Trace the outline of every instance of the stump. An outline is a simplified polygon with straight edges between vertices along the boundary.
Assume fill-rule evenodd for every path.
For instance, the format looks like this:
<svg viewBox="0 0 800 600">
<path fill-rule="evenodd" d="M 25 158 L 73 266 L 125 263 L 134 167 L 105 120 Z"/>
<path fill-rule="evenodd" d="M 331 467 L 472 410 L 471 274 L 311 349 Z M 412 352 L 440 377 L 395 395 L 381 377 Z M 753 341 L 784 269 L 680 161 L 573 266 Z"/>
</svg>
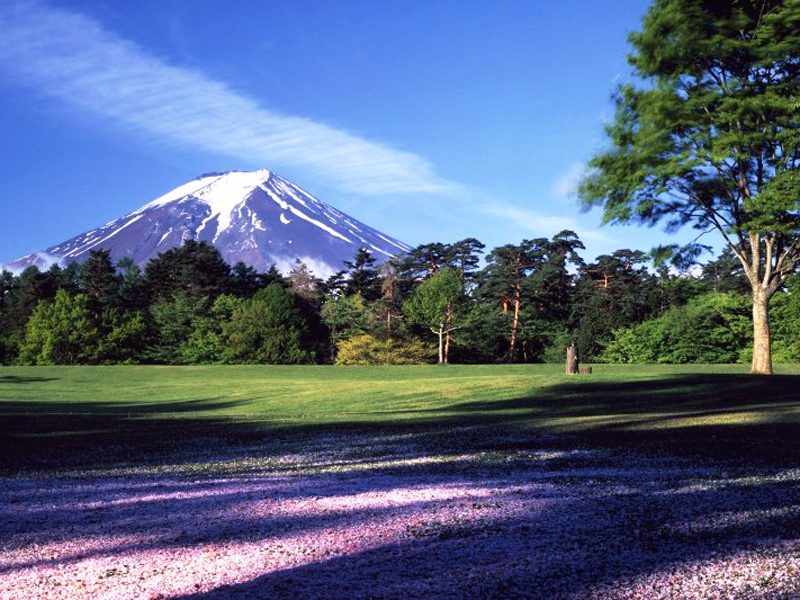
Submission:
<svg viewBox="0 0 800 600">
<path fill-rule="evenodd" d="M 580 366 L 580 374 L 584 375 L 588 375 L 592 374 L 592 367 L 590 366 Z"/>
<path fill-rule="evenodd" d="M 566 374 L 573 375 L 578 374 L 579 370 L 578 352 L 577 348 L 573 343 L 567 348 L 566 363 Z"/>
</svg>

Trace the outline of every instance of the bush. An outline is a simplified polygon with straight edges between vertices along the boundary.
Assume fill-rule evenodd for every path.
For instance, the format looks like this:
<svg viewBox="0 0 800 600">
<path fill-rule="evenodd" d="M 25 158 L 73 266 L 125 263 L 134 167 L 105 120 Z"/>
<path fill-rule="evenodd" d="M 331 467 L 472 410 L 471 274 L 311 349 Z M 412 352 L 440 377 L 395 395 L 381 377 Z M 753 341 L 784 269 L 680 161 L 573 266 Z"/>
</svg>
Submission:
<svg viewBox="0 0 800 600">
<path fill-rule="evenodd" d="M 401 341 L 397 340 L 381 340 L 367 334 L 353 337 L 340 343 L 336 359 L 336 365 L 370 365 L 387 364 L 396 365 L 429 364 L 437 361 L 437 350 L 433 344 L 414 340 Z"/>
<path fill-rule="evenodd" d="M 630 327 L 621 328 L 614 331 L 612 340 L 603 351 L 600 357 L 603 362 L 624 363 L 666 363 L 671 364 L 694 363 L 726 363 L 741 362 L 747 355 L 747 348 L 752 346 L 752 334 L 749 299 L 733 292 L 727 293 L 709 293 L 690 300 L 686 306 L 672 308 L 658 317 Z"/>
</svg>

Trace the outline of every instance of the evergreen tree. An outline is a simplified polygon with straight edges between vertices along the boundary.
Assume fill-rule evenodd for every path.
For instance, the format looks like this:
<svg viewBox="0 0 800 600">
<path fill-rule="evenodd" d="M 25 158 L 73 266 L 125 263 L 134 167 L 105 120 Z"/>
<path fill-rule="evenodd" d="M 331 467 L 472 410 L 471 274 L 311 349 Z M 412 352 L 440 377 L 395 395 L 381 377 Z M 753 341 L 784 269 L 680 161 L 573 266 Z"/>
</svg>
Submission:
<svg viewBox="0 0 800 600">
<path fill-rule="evenodd" d="M 247 298 L 252 296 L 259 290 L 269 284 L 265 282 L 265 276 L 258 273 L 255 268 L 246 264 L 242 261 L 238 261 L 231 269 L 230 284 L 230 289 L 231 293 L 240 298 Z M 273 263 L 272 267 L 275 267 Z"/>
<path fill-rule="evenodd" d="M 320 280 L 314 276 L 305 263 L 297 259 L 293 268 L 290 272 L 287 278 L 292 292 L 306 302 L 313 305 L 318 305 L 321 297 L 319 291 Z"/>
<path fill-rule="evenodd" d="M 532 281 L 529 277 L 532 272 L 543 264 L 547 260 L 548 240 L 543 238 L 531 240 L 524 240 L 518 245 L 509 244 L 495 248 L 486 257 L 487 264 L 482 275 L 482 289 L 480 295 L 501 308 L 503 315 L 510 315 L 510 327 L 507 359 L 513 362 L 517 348 L 517 337 L 519 332 L 521 311 L 530 297 L 530 289 Z"/>
<path fill-rule="evenodd" d="M 449 258 L 450 265 L 458 270 L 463 287 L 473 281 L 477 274 L 480 261 L 480 255 L 486 246 L 475 238 L 466 238 L 453 244 L 444 251 L 445 258 Z"/>
<path fill-rule="evenodd" d="M 570 322 L 580 353 L 585 359 L 596 357 L 611 337 L 612 331 L 619 327 L 639 323 L 653 316 L 658 306 L 658 298 L 655 280 L 646 267 L 648 260 L 645 252 L 622 249 L 611 254 L 598 256 L 595 262 L 581 268 L 576 287 L 576 297 Z"/>
<path fill-rule="evenodd" d="M 169 300 L 178 294 L 186 294 L 195 300 L 205 297 L 215 298 L 230 288 L 230 268 L 225 262 L 216 248 L 204 242 L 188 240 L 181 247 L 168 250 L 149 262 L 145 268 L 145 279 L 151 298 L 155 301 Z"/>
<path fill-rule="evenodd" d="M 750 286 L 741 263 L 737 256 L 726 246 L 717 258 L 705 264 L 702 269 L 702 277 L 711 291 L 723 293 L 731 291 L 743 294 L 750 292 Z"/>
<path fill-rule="evenodd" d="M 296 364 L 313 362 L 314 354 L 310 348 L 309 329 L 302 313 L 295 303 L 294 296 L 281 285 L 273 282 L 233 312 L 230 323 L 225 327 L 226 347 L 226 355 L 233 362 L 276 364 Z"/>
<path fill-rule="evenodd" d="M 101 324 L 103 310 L 117 304 L 120 291 L 120 281 L 110 257 L 110 250 L 91 250 L 87 259 L 81 264 L 78 275 L 78 281 L 81 292 L 86 295 L 96 324 Z"/>
<path fill-rule="evenodd" d="M 346 261 L 345 265 L 348 271 L 348 277 L 346 285 L 346 293 L 349 295 L 359 293 L 366 302 L 372 302 L 378 299 L 381 294 L 381 284 L 378 270 L 375 267 L 376 260 L 366 248 L 359 248 L 352 261 Z"/>
</svg>

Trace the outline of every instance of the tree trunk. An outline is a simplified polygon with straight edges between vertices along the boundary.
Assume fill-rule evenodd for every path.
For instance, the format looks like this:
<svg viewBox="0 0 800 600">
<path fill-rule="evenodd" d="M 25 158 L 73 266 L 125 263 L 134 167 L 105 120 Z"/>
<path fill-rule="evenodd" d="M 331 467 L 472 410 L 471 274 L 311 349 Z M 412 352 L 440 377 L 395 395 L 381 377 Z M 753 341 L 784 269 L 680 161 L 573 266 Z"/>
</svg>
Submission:
<svg viewBox="0 0 800 600">
<path fill-rule="evenodd" d="M 439 364 L 444 364 L 443 347 L 444 324 L 440 322 L 438 332 L 439 339 L 438 352 L 438 360 Z"/>
<path fill-rule="evenodd" d="M 446 335 L 445 341 L 444 352 L 444 363 L 449 363 L 449 352 L 451 340 L 452 316 L 452 303 L 448 301 L 447 310 Z"/>
<path fill-rule="evenodd" d="M 769 305 L 770 295 L 762 289 L 755 289 L 753 292 L 753 316 L 754 338 L 753 355 L 751 369 L 751 373 L 758 374 L 771 375 L 773 372 L 771 354 L 771 341 L 769 323 Z"/>
<path fill-rule="evenodd" d="M 514 353 L 516 341 L 519 320 L 520 300 L 518 296 L 514 301 L 514 314 L 513 318 L 510 342 L 508 358 L 509 362 L 513 362 Z"/>
</svg>

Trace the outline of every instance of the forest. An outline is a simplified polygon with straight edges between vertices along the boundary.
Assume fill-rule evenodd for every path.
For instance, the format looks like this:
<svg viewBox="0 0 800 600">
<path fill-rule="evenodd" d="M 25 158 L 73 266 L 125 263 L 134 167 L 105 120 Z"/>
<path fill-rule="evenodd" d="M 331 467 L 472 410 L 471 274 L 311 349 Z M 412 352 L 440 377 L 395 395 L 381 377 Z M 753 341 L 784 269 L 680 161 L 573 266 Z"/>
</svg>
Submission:
<svg viewBox="0 0 800 600">
<path fill-rule="evenodd" d="M 551 239 L 541 238 L 496 247 L 484 255 L 485 245 L 472 237 L 451 244 L 428 243 L 380 265 L 365 248 L 327 280 L 317 279 L 300 260 L 289 274 L 283 277 L 274 266 L 264 274 L 242 263 L 230 267 L 212 245 L 193 241 L 159 255 L 142 269 L 127 258 L 114 264 L 107 250 L 94 250 L 86 261 L 41 271 L 31 266 L 16 276 L 5 270 L 0 276 L 0 363 L 21 365 L 146 363 L 161 364 L 257 363 L 266 364 L 370 364 L 562 362 L 567 344 L 576 343 L 582 361 L 628 363 L 732 363 L 749 361 L 753 356 L 750 287 L 736 255 L 726 250 L 707 263 L 682 272 L 660 264 L 644 251 L 621 249 L 587 263 L 579 252 L 585 248 L 576 233 L 564 230 Z M 773 301 L 771 311 L 773 354 L 777 362 L 800 362 L 800 282 L 795 275 Z"/>
</svg>

